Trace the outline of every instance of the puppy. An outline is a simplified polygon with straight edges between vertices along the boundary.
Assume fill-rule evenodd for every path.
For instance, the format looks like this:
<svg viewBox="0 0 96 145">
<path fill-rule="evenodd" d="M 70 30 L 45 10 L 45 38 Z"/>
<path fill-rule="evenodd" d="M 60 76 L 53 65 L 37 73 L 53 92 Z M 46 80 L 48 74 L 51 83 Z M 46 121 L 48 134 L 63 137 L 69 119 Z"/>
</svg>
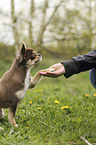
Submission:
<svg viewBox="0 0 96 145">
<path fill-rule="evenodd" d="M 30 70 L 38 63 L 42 60 L 42 56 L 41 55 L 36 53 L 32 48 L 26 48 L 26 46 L 24 42 L 22 42 L 21 47 L 17 54 L 15 59 L 11 67 L 3 76 L 0 80 L 0 117 L 2 118 L 4 116 L 4 112 L 2 108 L 9 108 L 9 117 L 10 123 L 15 125 L 15 128 L 17 125 L 15 121 L 16 110 L 19 103 L 24 97 L 26 92 L 28 88 L 34 88 L 36 84 L 37 84 L 41 77 L 40 75 L 40 71 L 32 78 L 30 74 Z"/>
</svg>

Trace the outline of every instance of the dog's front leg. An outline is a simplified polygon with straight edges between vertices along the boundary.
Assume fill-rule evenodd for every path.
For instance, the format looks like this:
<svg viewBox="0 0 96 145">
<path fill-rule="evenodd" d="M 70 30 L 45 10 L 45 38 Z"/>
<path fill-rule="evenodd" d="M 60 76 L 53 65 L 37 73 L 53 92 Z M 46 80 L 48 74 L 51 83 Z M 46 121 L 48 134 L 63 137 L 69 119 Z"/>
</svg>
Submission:
<svg viewBox="0 0 96 145">
<path fill-rule="evenodd" d="M 42 76 L 41 77 L 40 72 L 39 70 L 33 78 L 31 76 L 30 80 L 30 84 L 29 88 L 34 88 L 39 81 L 40 81 Z"/>
<path fill-rule="evenodd" d="M 54 71 L 54 68 L 50 68 L 43 70 L 39 70 L 33 78 L 31 76 L 30 81 L 29 89 L 30 88 L 34 88 L 39 81 L 41 80 L 42 76 L 41 77 L 40 72 L 53 71 Z"/>
<path fill-rule="evenodd" d="M 13 123 L 16 128 L 18 126 L 15 121 L 15 118 L 17 106 L 17 105 L 9 108 L 9 120 L 12 126 L 13 125 Z"/>
<path fill-rule="evenodd" d="M 4 116 L 4 111 L 1 107 L 0 109 L 0 118 L 1 120 Z"/>
</svg>

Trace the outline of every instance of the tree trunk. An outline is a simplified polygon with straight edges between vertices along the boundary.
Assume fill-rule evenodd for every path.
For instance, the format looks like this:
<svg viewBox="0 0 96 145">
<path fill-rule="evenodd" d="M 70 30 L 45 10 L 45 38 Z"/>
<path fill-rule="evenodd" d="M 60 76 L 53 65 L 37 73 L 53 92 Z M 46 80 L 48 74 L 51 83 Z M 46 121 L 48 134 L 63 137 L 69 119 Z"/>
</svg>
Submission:
<svg viewBox="0 0 96 145">
<path fill-rule="evenodd" d="M 34 16 L 34 12 L 35 8 L 34 4 L 34 0 L 31 0 L 30 3 L 31 3 L 30 6 L 30 14 L 29 27 L 29 44 L 31 48 L 33 44 L 34 46 L 33 42 L 34 44 L 33 40 L 32 29 L 33 29 L 32 26 L 32 20 Z"/>
<path fill-rule="evenodd" d="M 48 7 L 48 0 L 45 0 L 44 5 L 44 7 L 42 13 L 43 13 L 42 16 L 40 28 L 38 35 L 37 42 L 37 46 L 40 48 L 42 45 L 43 34 L 45 30 L 45 21 L 46 15 L 46 11 Z"/>
<path fill-rule="evenodd" d="M 14 38 L 15 44 L 15 53 L 17 53 L 19 44 L 19 40 L 18 36 L 17 25 L 16 20 L 15 13 L 14 0 L 11 0 L 11 14 L 12 26 Z"/>
<path fill-rule="evenodd" d="M 37 45 L 39 48 L 40 49 L 42 45 L 43 41 L 43 36 L 46 29 L 52 21 L 58 9 L 64 1 L 65 0 L 61 0 L 58 5 L 54 8 L 54 10 L 52 14 L 47 22 L 45 22 L 46 15 L 46 11 L 48 7 L 48 0 L 45 0 L 43 12 L 42 20 L 41 21 L 40 30 L 38 34 L 37 43 Z M 41 51 L 42 51 L 42 50 L 41 49 Z"/>
</svg>

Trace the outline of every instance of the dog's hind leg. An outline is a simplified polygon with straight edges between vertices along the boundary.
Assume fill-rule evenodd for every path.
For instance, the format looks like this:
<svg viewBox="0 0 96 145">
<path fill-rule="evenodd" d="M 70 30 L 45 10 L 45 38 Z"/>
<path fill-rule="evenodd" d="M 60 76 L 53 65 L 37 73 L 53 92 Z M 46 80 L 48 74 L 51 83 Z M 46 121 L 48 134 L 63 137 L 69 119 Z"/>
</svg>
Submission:
<svg viewBox="0 0 96 145">
<path fill-rule="evenodd" d="M 0 109 L 0 118 L 1 120 L 4 116 L 4 111 L 1 107 Z"/>
<path fill-rule="evenodd" d="M 10 108 L 9 109 L 9 120 L 12 126 L 13 125 L 13 123 L 16 128 L 18 126 L 15 121 L 15 117 L 16 113 L 17 105 L 14 106 Z"/>
</svg>

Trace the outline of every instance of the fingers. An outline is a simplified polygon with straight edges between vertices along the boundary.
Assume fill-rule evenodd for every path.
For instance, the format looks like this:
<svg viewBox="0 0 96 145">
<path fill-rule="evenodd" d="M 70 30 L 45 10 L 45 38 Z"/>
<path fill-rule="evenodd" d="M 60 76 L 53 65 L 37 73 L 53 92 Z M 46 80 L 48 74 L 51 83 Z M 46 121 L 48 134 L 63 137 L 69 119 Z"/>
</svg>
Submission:
<svg viewBox="0 0 96 145">
<path fill-rule="evenodd" d="M 65 69 L 63 65 L 61 63 L 57 63 L 59 64 L 56 64 L 52 66 L 47 69 L 43 70 L 40 71 L 40 75 L 47 77 L 51 77 L 55 78 L 60 76 L 64 74 L 65 73 Z"/>
<path fill-rule="evenodd" d="M 59 76 L 54 72 L 40 72 L 40 75 L 47 77 L 51 77 L 55 78 Z"/>
</svg>

